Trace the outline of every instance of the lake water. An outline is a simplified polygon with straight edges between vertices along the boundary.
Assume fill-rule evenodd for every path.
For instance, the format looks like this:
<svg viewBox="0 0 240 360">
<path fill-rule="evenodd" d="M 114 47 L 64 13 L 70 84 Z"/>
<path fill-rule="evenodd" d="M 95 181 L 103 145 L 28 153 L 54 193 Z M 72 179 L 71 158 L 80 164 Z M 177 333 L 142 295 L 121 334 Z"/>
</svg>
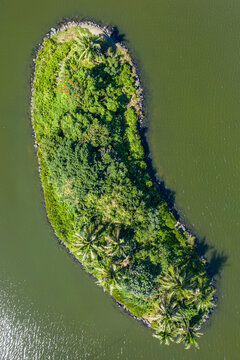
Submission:
<svg viewBox="0 0 240 360">
<path fill-rule="evenodd" d="M 0 161 L 1 165 L 0 208 L 0 359 L 7 360 L 104 360 L 194 360 L 240 360 L 240 289 L 238 281 L 240 276 L 240 227 L 239 204 L 240 164 L 240 2 L 236 0 L 157 0 L 120 1 L 108 0 L 57 0 L 30 1 L 0 0 L 0 7 L 1 68 L 0 105 Z M 176 205 L 183 220 L 198 237 L 209 246 L 208 254 L 213 270 L 218 270 L 218 305 L 208 324 L 203 328 L 204 336 L 199 340 L 200 350 L 184 350 L 182 345 L 160 346 L 157 340 L 152 337 L 152 332 L 117 308 L 110 297 L 106 295 L 57 242 L 46 219 L 29 119 L 29 81 L 31 70 L 32 50 L 48 30 L 64 17 L 77 16 L 100 20 L 104 23 L 118 26 L 120 33 L 125 34 L 127 44 L 140 66 L 148 101 L 148 129 L 147 137 L 154 166 L 159 176 L 175 194 Z"/>
</svg>

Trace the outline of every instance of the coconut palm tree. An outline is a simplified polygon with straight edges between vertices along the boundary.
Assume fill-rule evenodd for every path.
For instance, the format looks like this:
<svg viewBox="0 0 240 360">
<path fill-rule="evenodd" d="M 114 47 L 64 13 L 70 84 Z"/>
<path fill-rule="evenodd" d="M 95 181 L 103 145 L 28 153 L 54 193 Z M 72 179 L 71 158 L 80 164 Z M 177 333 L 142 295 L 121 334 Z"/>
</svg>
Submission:
<svg viewBox="0 0 240 360">
<path fill-rule="evenodd" d="M 76 242 L 75 245 L 75 249 L 73 252 L 75 255 L 80 256 L 82 261 L 87 260 L 94 260 L 98 257 L 97 256 L 99 249 L 99 247 L 95 243 L 91 241 L 89 242 L 85 240 L 81 241 L 83 242 Z"/>
<path fill-rule="evenodd" d="M 159 339 L 160 341 L 160 343 L 165 343 L 163 344 L 169 345 L 170 343 L 170 341 L 176 341 L 178 338 L 179 334 L 181 334 L 182 329 L 177 326 L 173 324 L 171 327 L 172 328 L 166 327 L 157 329 L 156 333 L 153 336 Z"/>
<path fill-rule="evenodd" d="M 77 239 L 76 241 L 71 248 L 72 251 L 75 255 L 82 256 L 82 261 L 87 260 L 92 260 L 96 259 L 98 253 L 102 252 L 102 247 L 99 243 L 103 234 L 103 232 L 107 225 L 97 225 L 93 223 L 91 223 L 88 227 L 84 227 L 81 232 L 81 233 L 76 232 L 74 235 Z"/>
<path fill-rule="evenodd" d="M 155 323 L 154 328 L 156 328 L 160 332 L 164 330 L 169 331 L 173 328 L 176 328 L 178 323 L 181 323 L 182 319 L 182 315 L 179 312 L 179 307 L 177 302 L 172 300 L 172 298 L 165 297 L 165 299 L 161 302 L 157 304 L 155 304 L 155 311 L 157 308 L 157 313 L 152 319 Z"/>
<path fill-rule="evenodd" d="M 105 240 L 107 240 L 107 244 L 104 248 L 106 252 L 106 254 L 112 257 L 116 255 L 126 257 L 126 252 L 129 248 L 129 245 L 126 244 L 125 240 L 120 238 L 120 226 L 116 226 L 112 232 L 113 233 L 109 236 L 107 236 L 106 235 Z"/>
<path fill-rule="evenodd" d="M 98 267 L 95 269 L 97 274 L 98 278 L 97 284 L 103 287 L 109 291 L 109 292 L 111 296 L 113 291 L 115 288 L 120 288 L 118 281 L 118 280 L 123 277 L 120 277 L 120 272 L 121 268 L 120 266 L 113 263 L 112 263 L 110 259 L 107 259 L 105 263 L 101 263 L 101 267 Z"/>
<path fill-rule="evenodd" d="M 95 57 L 101 55 L 101 47 L 99 43 L 99 37 L 96 36 L 91 34 L 79 32 L 79 36 L 75 38 L 76 42 L 74 48 L 74 50 L 79 54 L 79 59 L 82 60 L 92 61 Z"/>
<path fill-rule="evenodd" d="M 211 289 L 207 289 L 205 292 L 201 292 L 198 297 L 197 295 L 195 302 L 198 310 L 198 311 L 202 310 L 204 312 L 208 312 L 211 307 L 212 309 L 215 305 L 213 301 L 213 292 L 215 292 Z M 206 291 L 209 290 L 208 292 Z"/>
<path fill-rule="evenodd" d="M 182 301 L 184 299 L 189 299 L 191 298 L 193 294 L 193 290 L 190 288 L 192 287 L 190 283 L 190 276 L 188 276 L 185 270 L 180 270 L 172 265 L 170 265 L 168 269 L 168 272 L 163 275 L 159 276 L 158 281 L 162 289 L 168 292 L 169 297 L 175 296 L 178 300 Z"/>
<path fill-rule="evenodd" d="M 170 345 L 170 341 L 174 341 L 174 336 L 172 336 L 172 333 L 166 330 L 157 332 L 156 333 L 152 335 L 155 337 L 159 340 L 161 344 L 164 343 L 166 345 Z"/>
<path fill-rule="evenodd" d="M 185 348 L 186 349 L 190 349 L 191 346 L 193 346 L 197 348 L 199 348 L 199 346 L 196 340 L 196 337 L 198 337 L 202 335 L 202 333 L 199 333 L 196 328 L 192 327 L 188 324 L 186 327 L 179 336 L 177 340 L 178 344 L 180 342 L 184 342 Z"/>
</svg>

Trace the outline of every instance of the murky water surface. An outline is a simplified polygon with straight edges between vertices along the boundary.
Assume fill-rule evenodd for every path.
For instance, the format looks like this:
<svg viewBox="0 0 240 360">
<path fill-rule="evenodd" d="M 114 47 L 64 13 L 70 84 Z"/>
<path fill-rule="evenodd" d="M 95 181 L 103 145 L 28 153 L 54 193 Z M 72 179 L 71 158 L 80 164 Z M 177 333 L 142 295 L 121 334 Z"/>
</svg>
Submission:
<svg viewBox="0 0 240 360">
<path fill-rule="evenodd" d="M 240 53 L 240 2 L 236 0 L 227 1 L 221 0 L 147 0 L 130 1 L 96 0 L 52 0 L 32 1 L 0 0 L 1 68 L 0 95 L 0 161 L 1 165 L 0 190 L 0 360 L 59 360 L 64 359 L 85 360 L 141 360 L 236 360 L 240 359 L 240 310 L 239 306 L 240 248 L 239 184 L 240 180 Z M 101 20 L 106 24 L 117 25 L 121 33 L 125 34 L 128 45 L 140 65 L 147 93 L 149 130 L 147 135 L 153 162 L 158 174 L 175 194 L 176 205 L 183 219 L 190 227 L 209 247 L 208 253 L 213 270 L 219 269 L 219 300 L 217 309 L 204 330 L 205 335 L 200 339 L 200 350 L 185 351 L 181 345 L 162 346 L 151 336 L 151 332 L 117 308 L 111 300 L 57 243 L 46 220 L 29 120 L 29 81 L 32 50 L 48 30 L 62 17 L 78 16 Z"/>
</svg>

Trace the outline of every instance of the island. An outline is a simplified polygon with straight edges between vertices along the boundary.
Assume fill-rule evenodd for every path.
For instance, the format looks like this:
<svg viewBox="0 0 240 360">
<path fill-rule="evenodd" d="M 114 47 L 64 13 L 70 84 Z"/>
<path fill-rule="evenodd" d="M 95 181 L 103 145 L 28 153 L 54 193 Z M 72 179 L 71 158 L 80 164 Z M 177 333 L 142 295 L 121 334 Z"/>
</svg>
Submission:
<svg viewBox="0 0 240 360">
<path fill-rule="evenodd" d="M 202 324 L 208 317 L 214 305 L 214 288 L 206 270 L 206 260 L 199 256 L 195 244 L 195 238 L 178 222 L 157 188 L 148 170 L 141 136 L 139 130 L 143 116 L 141 83 L 135 66 L 127 48 L 112 38 L 107 29 L 88 22 L 79 23 L 69 22 L 48 33 L 37 51 L 32 85 L 31 116 L 47 215 L 56 235 L 83 266 L 86 271 L 94 276 L 96 282 L 132 315 L 154 330 L 154 336 L 167 345 L 171 342 L 183 342 L 187 350 L 192 346 L 198 347 L 196 339 Z"/>
</svg>

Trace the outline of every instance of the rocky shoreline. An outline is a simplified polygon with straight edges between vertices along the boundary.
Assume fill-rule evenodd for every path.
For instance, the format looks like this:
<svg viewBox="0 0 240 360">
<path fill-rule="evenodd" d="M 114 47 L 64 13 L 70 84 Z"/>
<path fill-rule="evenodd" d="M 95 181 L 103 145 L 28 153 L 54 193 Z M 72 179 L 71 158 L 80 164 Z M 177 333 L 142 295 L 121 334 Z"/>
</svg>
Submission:
<svg viewBox="0 0 240 360">
<path fill-rule="evenodd" d="M 33 61 L 34 64 L 32 68 L 30 83 L 30 118 L 34 141 L 34 146 L 36 150 L 36 154 L 38 161 L 38 172 L 41 172 L 40 162 L 38 156 L 38 144 L 37 144 L 35 131 L 33 125 L 33 88 L 36 56 L 38 52 L 44 45 L 45 38 L 48 38 L 57 33 L 72 26 L 79 26 L 88 29 L 89 31 L 98 35 L 103 35 L 114 42 L 118 47 L 128 55 L 132 69 L 133 75 L 135 79 L 135 85 L 137 89 L 138 95 L 137 105 L 138 109 L 138 128 L 145 155 L 145 162 L 146 162 L 149 174 L 154 184 L 165 200 L 168 203 L 170 211 L 174 214 L 175 218 L 179 218 L 177 210 L 174 206 L 170 206 L 167 200 L 167 196 L 163 194 L 166 189 L 162 189 L 162 185 L 157 177 L 153 168 L 151 159 L 148 154 L 148 147 L 145 135 L 146 128 L 145 117 L 145 101 L 143 85 L 140 76 L 140 72 L 137 64 L 129 53 L 128 48 L 121 42 L 115 42 L 112 38 L 114 28 L 108 26 L 104 26 L 92 21 L 86 20 L 81 21 L 72 20 L 68 21 L 61 21 L 56 27 L 52 27 L 46 34 L 33 52 L 34 56 Z M 140 322 L 147 327 L 151 327 L 151 324 L 147 320 L 140 317 L 139 318 L 130 312 L 126 306 L 120 303 L 113 297 L 112 298 L 116 305 L 124 310 L 124 312 Z M 64 246 L 73 259 L 83 266 L 81 262 L 69 249 L 66 244 L 59 239 L 53 227 L 50 222 L 46 211 L 46 217 L 60 245 Z M 185 225 L 181 222 L 177 220 L 175 227 L 181 230 L 189 236 L 190 236 L 194 239 L 196 238 L 187 230 Z M 203 317 L 203 323 L 208 319 L 213 310 L 214 309 L 210 309 L 209 314 Z M 206 268 L 207 262 L 205 258 L 201 257 Z M 87 273 L 96 281 L 97 279 L 93 274 Z M 216 288 L 213 278 L 211 282 L 213 288 Z M 39 177 L 41 187 L 43 193 L 43 185 Z M 218 302 L 216 296 L 214 299 L 214 303 Z M 44 205 L 46 210 L 45 204 Z"/>
</svg>

